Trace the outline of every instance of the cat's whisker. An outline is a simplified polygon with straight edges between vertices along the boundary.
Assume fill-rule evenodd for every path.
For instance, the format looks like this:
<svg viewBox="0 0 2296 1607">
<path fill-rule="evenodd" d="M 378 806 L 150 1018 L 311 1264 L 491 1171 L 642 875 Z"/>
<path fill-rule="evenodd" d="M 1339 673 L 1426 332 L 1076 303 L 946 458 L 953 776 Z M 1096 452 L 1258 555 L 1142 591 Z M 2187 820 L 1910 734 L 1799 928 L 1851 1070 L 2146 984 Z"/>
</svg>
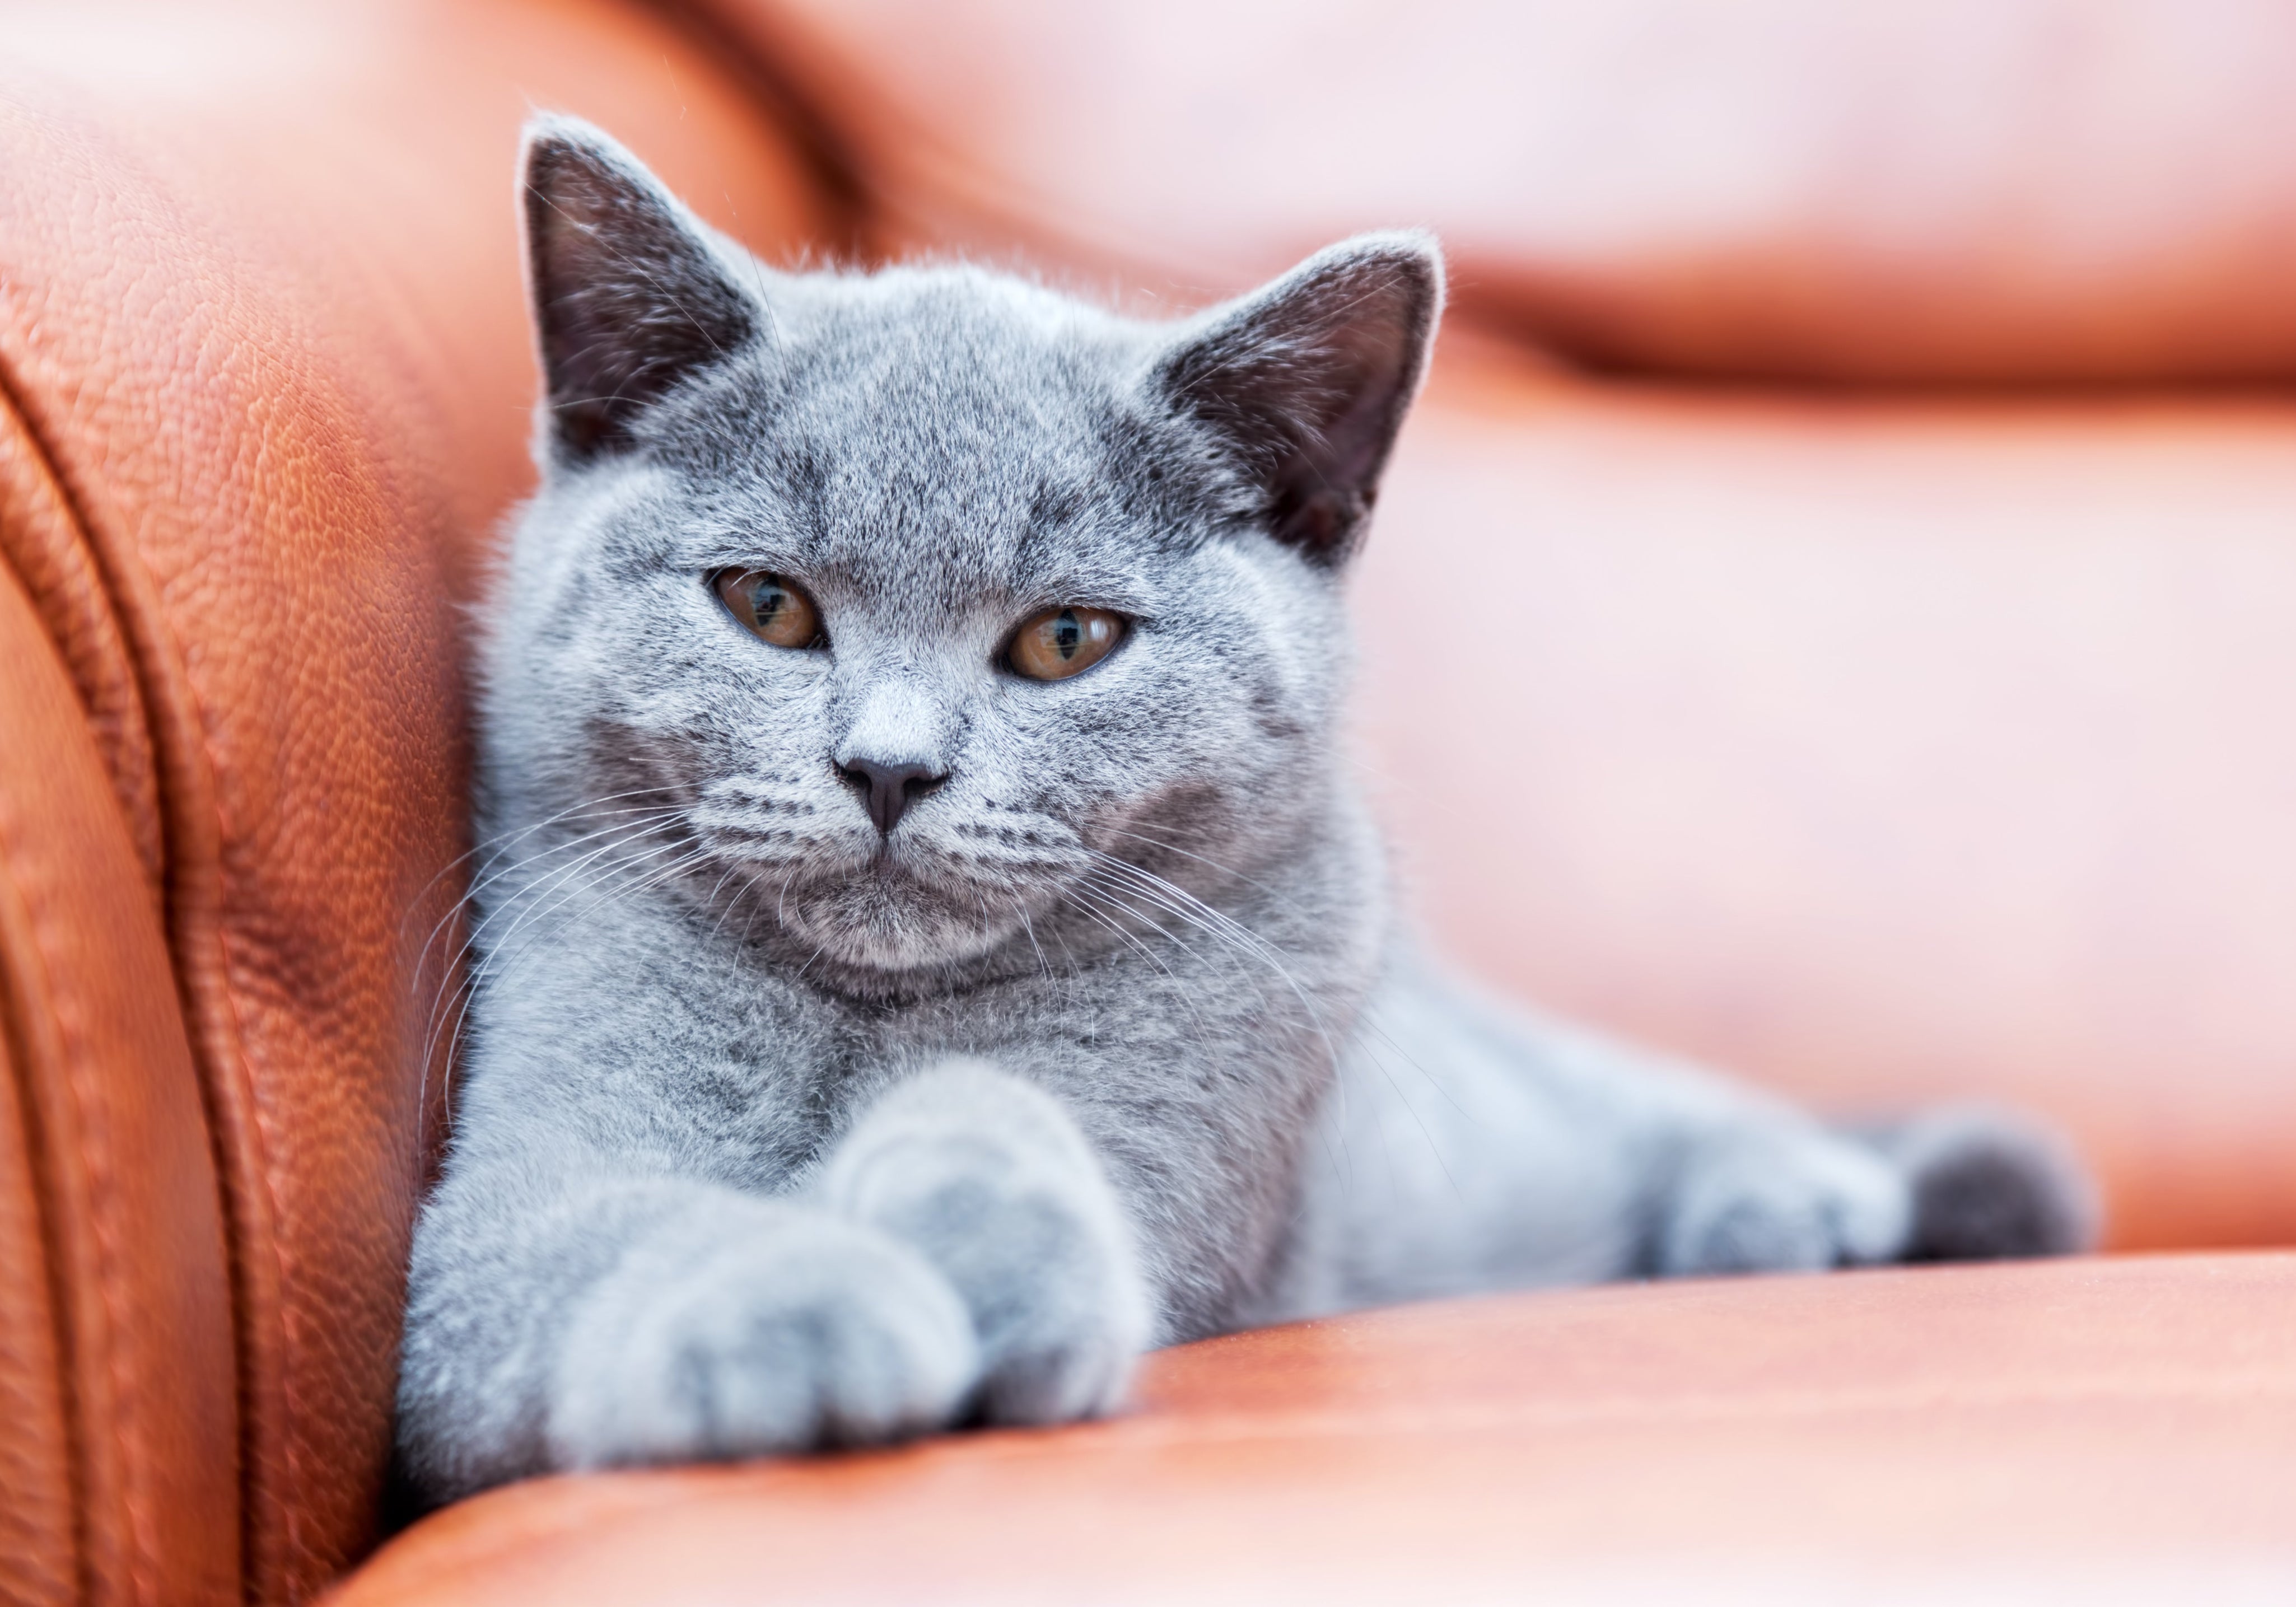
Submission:
<svg viewBox="0 0 2296 1607">
<path fill-rule="evenodd" d="M 1290 983 L 1292 980 L 1274 955 L 1272 948 L 1242 926 L 1154 874 L 1128 862 L 1114 859 L 1109 866 L 1156 883 L 1232 928 L 1238 937 L 1225 939 L 1232 946 L 1272 967 Z M 1449 1089 L 1430 1073 L 1380 1025 L 1369 1012 L 1358 1015 L 1356 1025 L 1358 1035 L 1367 1032 L 1374 1035 L 1398 1054 L 1456 1110 L 1466 1113 Z M 1425 1140 L 1439 1166 L 1456 1191 L 1456 1187 L 1439 1144 L 1383 1061 L 1374 1055 L 1371 1062 L 1393 1090 Z M 1335 1073 L 1339 1069 L 1338 1050 L 1321 1013 L 1292 982 L 1326 1047 Z M 1345 1078 L 1335 1077 L 1334 1085 L 1342 1102 L 1345 1097 Z M 1201 922 L 1198 925 L 1217 937 L 1224 934 Z"/>
<path fill-rule="evenodd" d="M 447 873 L 484 849 L 488 856 L 471 883 L 433 925 L 416 957 L 414 975 L 420 979 L 427 967 L 430 952 L 447 926 L 468 909 L 485 890 L 498 881 L 504 873 L 619 827 L 619 824 L 575 838 L 571 844 L 559 844 L 512 864 L 504 864 L 511 847 L 538 832 L 572 818 L 586 820 L 606 813 L 618 816 L 653 814 L 668 818 L 677 811 L 636 805 L 607 811 L 599 807 L 615 799 L 644 792 L 666 791 L 665 788 L 646 788 L 575 805 L 505 838 L 499 835 L 472 848 L 432 877 L 423 890 L 424 895 Z"/>
<path fill-rule="evenodd" d="M 1103 824 L 1096 829 L 1111 836 L 1126 837 L 1154 848 L 1180 856 L 1201 865 L 1221 875 L 1247 885 L 1295 913 L 1303 913 L 1296 899 L 1264 881 L 1256 878 L 1234 866 L 1179 846 L 1167 837 L 1144 835 L 1142 829 L 1149 827 L 1151 823 L 1136 821 L 1132 831 Z"/>
<path fill-rule="evenodd" d="M 678 812 L 679 804 L 627 803 L 620 800 L 653 795 L 676 796 L 675 790 L 665 786 L 648 786 L 586 799 L 513 832 L 495 834 L 473 849 L 486 852 L 473 880 L 473 890 L 482 888 L 496 878 L 502 870 L 512 869 L 531 859 L 532 856 L 514 857 L 512 850 L 530 837 L 558 825 L 614 816 L 617 822 L 630 816 L 652 815 L 670 816 Z"/>
<path fill-rule="evenodd" d="M 1246 947 L 1283 975 L 1295 988 L 1298 985 L 1283 966 L 1275 948 L 1258 933 L 1169 881 L 1128 860 L 1092 850 L 1101 868 L 1122 875 L 1194 913 L 1201 921 L 1215 926 L 1235 941 Z"/>
<path fill-rule="evenodd" d="M 816 946 L 804 963 L 795 974 L 795 980 L 801 981 L 816 962 L 821 958 L 826 948 L 826 944 Z"/>
<path fill-rule="evenodd" d="M 1106 867 L 1095 866 L 1079 884 L 1102 898 L 1114 900 L 1132 916 L 1147 923 L 1165 940 L 1193 959 L 1201 960 L 1197 949 L 1128 900 L 1139 899 L 1178 921 L 1183 926 L 1212 939 L 1218 947 L 1255 960 L 1259 958 L 1185 907 L 1159 895 L 1155 890 L 1131 884 L 1105 882 Z"/>
<path fill-rule="evenodd" d="M 1077 906 L 1120 937 L 1178 987 L 1178 980 L 1165 959 L 1134 932 L 1105 918 L 1102 912 L 1111 912 L 1146 925 L 1165 941 L 1187 952 L 1186 947 L 1160 925 L 1109 890 L 1095 885 L 1088 878 L 1071 885 L 1066 891 L 1070 898 L 1086 899 L 1088 904 Z"/>
<path fill-rule="evenodd" d="M 611 869 L 577 885 L 574 890 L 545 907 L 540 902 L 596 861 L 627 845 L 616 840 L 591 851 L 570 865 L 556 869 L 528 894 L 530 900 L 518 914 L 498 940 L 488 931 L 499 912 L 491 911 L 479 922 L 455 958 L 456 966 L 472 948 L 484 944 L 485 953 L 460 993 L 460 1005 L 454 1013 L 455 1025 L 447 1043 L 448 1061 L 446 1073 L 451 1077 L 453 1058 L 459 1046 L 463 1023 L 480 989 L 497 971 L 496 956 L 507 953 L 519 931 L 530 920 L 545 916 L 599 881 Z M 642 851 L 630 863 L 638 863 L 676 846 L 674 842 Z M 424 1062 L 426 1069 L 438 1048 L 435 1025 L 426 1044 Z"/>
<path fill-rule="evenodd" d="M 1077 901 L 1083 890 L 1081 883 L 1066 890 L 1064 897 L 1073 908 L 1111 933 L 1160 969 L 1185 999 L 1185 990 L 1180 989 L 1177 980 L 1162 960 L 1135 934 L 1127 931 L 1119 923 L 1088 904 Z"/>
<path fill-rule="evenodd" d="M 510 952 L 521 930 L 542 921 L 573 900 L 602 886 L 608 886 L 619 873 L 660 859 L 663 854 L 676 854 L 673 864 L 682 869 L 708 857 L 708 850 L 672 840 L 660 844 L 601 867 L 570 888 L 565 884 L 594 862 L 625 844 L 611 844 L 586 857 L 582 863 L 561 873 L 534 892 L 537 900 L 521 911 L 499 940 L 489 943 L 489 956 Z M 627 895 L 636 889 L 616 886 L 611 889 L 607 901 Z M 556 890 L 563 890 L 554 900 L 545 906 L 537 900 Z M 645 885 L 651 885 L 654 872 L 650 870 Z M 583 915 L 600 906 L 586 906 Z"/>
<path fill-rule="evenodd" d="M 748 952 L 758 918 L 764 909 L 762 899 L 758 897 L 756 888 L 753 884 L 743 889 L 742 896 L 748 898 L 750 904 L 750 914 L 745 922 L 738 945 L 740 951 L 745 954 Z"/>
<path fill-rule="evenodd" d="M 1095 867 L 1095 875 L 1119 875 L 1136 896 L 1145 898 L 1201 931 L 1280 972 L 1283 971 L 1272 947 L 1251 931 L 1165 880 L 1112 856 L 1103 856 Z"/>
<path fill-rule="evenodd" d="M 638 830 L 674 815 L 675 811 L 632 809 L 642 817 L 637 821 L 624 820 L 528 857 L 482 875 L 454 904 L 434 927 L 417 960 L 415 974 L 419 978 L 428 967 L 430 952 L 449 923 L 478 906 L 482 896 L 507 874 L 546 862 L 551 857 L 603 836 L 619 832 Z M 463 961 L 479 940 L 489 917 L 483 916 L 472 925 L 445 963 L 431 1010 L 435 1013 L 459 987 L 458 975 Z M 578 811 L 561 811 L 562 819 Z"/>
<path fill-rule="evenodd" d="M 713 887 L 705 905 L 716 903 L 726 882 L 741 867 L 737 865 L 729 865 L 725 869 Z M 722 928 L 726 916 L 741 902 L 738 892 L 733 900 L 724 906 L 710 929 L 710 939 L 714 941 Z"/>
<path fill-rule="evenodd" d="M 1025 898 L 1016 897 L 1014 901 L 1016 909 L 1033 953 L 1048 980 L 1054 980 L 1053 972 L 1037 938 Z"/>
<path fill-rule="evenodd" d="M 451 1000 L 451 1004 L 430 1027 L 426 1043 L 424 1063 L 426 1068 L 439 1050 L 439 1033 L 446 1031 L 444 1075 L 451 1081 L 456 1055 L 459 1052 L 463 1024 L 480 995 L 500 970 L 499 947 L 490 947 L 485 950 L 455 994 L 442 997 L 442 1005 Z M 463 946 L 463 954 L 483 943 L 486 923 L 484 920 Z"/>
<path fill-rule="evenodd" d="M 460 1045 L 463 1028 L 468 1018 L 470 1004 L 485 986 L 501 986 L 525 955 L 535 951 L 541 929 L 537 927 L 523 950 L 512 947 L 512 941 L 530 915 L 538 921 L 607 881 L 618 871 L 676 849 L 680 846 L 670 842 L 643 852 L 619 865 L 610 866 L 561 897 L 545 910 L 529 910 L 521 914 L 498 947 L 491 947 L 480 967 L 447 1045 L 450 1069 Z M 707 857 L 707 849 L 689 849 L 666 866 L 657 868 L 632 886 L 616 888 L 570 916 L 559 930 L 560 936 L 571 931 L 590 917 L 626 898 L 641 893 Z"/>
<path fill-rule="evenodd" d="M 608 816 L 616 817 L 607 824 L 548 846 L 527 855 L 512 857 L 510 844 L 530 835 L 541 827 L 529 828 L 489 854 L 465 895 L 465 901 L 480 895 L 508 875 L 514 874 L 546 858 L 612 832 L 677 817 L 682 811 L 677 806 L 627 805 L 617 808 L 570 811 L 544 824 L 579 824 Z"/>
<path fill-rule="evenodd" d="M 1117 933 L 1159 968 L 1173 986 L 1174 995 L 1186 1008 L 1199 1032 L 1210 1029 L 1193 991 L 1180 981 L 1165 961 L 1144 943 L 1111 922 L 1103 920 L 1100 922 Z M 1167 931 L 1163 927 L 1105 889 L 1094 889 L 1088 881 L 1076 884 L 1068 890 L 1070 895 L 1089 898 L 1131 918 L 1143 921 L 1167 941 L 1194 957 L 1194 951 Z M 1099 919 L 1092 909 L 1078 906 L 1083 913 Z"/>
<path fill-rule="evenodd" d="M 1250 963 L 1237 973 L 1249 981 L 1265 1006 L 1269 997 L 1258 972 L 1270 970 L 1288 984 L 1308 1016 L 1308 1024 L 1329 1041 L 1318 1009 L 1263 944 L 1252 941 L 1247 929 L 1238 928 L 1232 931 L 1207 919 L 1184 903 L 1173 899 L 1156 888 L 1130 881 L 1111 886 L 1099 883 L 1103 897 L 1117 897 L 1117 887 L 1171 916 L 1187 928 L 1210 938 L 1220 951 Z M 1197 951 L 1161 925 L 1135 909 L 1134 914 L 1155 928 L 1165 939 L 1193 957 Z M 1094 875 L 1105 875 L 1111 867 L 1096 866 Z"/>
<path fill-rule="evenodd" d="M 1141 885 L 1153 887 L 1161 895 L 1176 900 L 1200 917 L 1208 931 L 1216 932 L 1265 964 L 1284 981 L 1307 1013 L 1315 1032 L 1323 1042 L 1329 1064 L 1335 1072 L 1342 1062 L 1340 1049 L 1323 1012 L 1270 947 L 1254 932 L 1169 881 L 1114 856 L 1099 856 L 1103 867 L 1136 879 Z"/>
<path fill-rule="evenodd" d="M 507 847 L 570 816 L 586 814 L 603 804 L 650 792 L 669 791 L 668 787 L 652 786 L 578 801 L 510 835 L 497 834 L 472 841 L 472 846 L 440 867 L 409 901 L 409 914 L 439 882 L 476 856 L 483 853 L 489 856 L 485 865 L 491 865 Z M 400 933 L 404 936 L 404 917 Z"/>
<path fill-rule="evenodd" d="M 647 811 L 636 821 L 623 821 L 519 861 L 473 887 L 456 905 L 457 913 L 473 906 L 481 894 L 506 875 L 543 864 L 554 856 L 603 836 L 622 832 L 640 834 L 676 813 Z M 472 950 L 486 940 L 487 931 L 496 915 L 490 911 L 475 922 L 447 962 L 446 973 L 441 980 L 441 1002 L 448 995 L 461 965 Z M 617 845 L 610 842 L 605 848 L 585 856 L 570 868 L 576 870 Z"/>
<path fill-rule="evenodd" d="M 1140 866 L 1115 857 L 1103 856 L 1110 866 L 1135 878 L 1144 878 L 1222 922 L 1255 946 L 1270 964 L 1282 972 L 1283 968 L 1275 960 L 1273 947 L 1231 918 L 1214 910 L 1181 889 Z M 1368 1033 L 1377 1037 L 1403 1059 L 1422 1079 L 1456 1109 L 1464 1111 L 1450 1090 L 1422 1065 L 1367 1012 L 1357 1021 L 1357 1033 Z M 1402 1097 L 1400 1086 L 1395 1084 L 1393 1076 L 1383 1062 L 1376 1062 L 1382 1075 Z M 1404 1103 L 1408 1109 L 1410 1103 L 1406 1098 Z M 1326 1031 L 1324 1035 L 1328 1043 L 1330 1035 Z M 1419 1122 L 1423 1131 L 1425 1124 Z M 1414 1110 L 1414 1121 L 1418 1119 Z"/>
</svg>

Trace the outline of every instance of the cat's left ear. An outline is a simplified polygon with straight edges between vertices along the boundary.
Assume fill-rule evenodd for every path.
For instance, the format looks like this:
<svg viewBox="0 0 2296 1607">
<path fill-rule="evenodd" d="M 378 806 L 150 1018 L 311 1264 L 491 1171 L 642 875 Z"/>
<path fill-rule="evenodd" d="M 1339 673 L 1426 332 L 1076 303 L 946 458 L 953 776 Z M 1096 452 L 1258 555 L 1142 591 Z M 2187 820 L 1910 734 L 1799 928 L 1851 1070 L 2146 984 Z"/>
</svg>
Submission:
<svg viewBox="0 0 2296 1607">
<path fill-rule="evenodd" d="M 747 346 L 761 331 L 761 308 L 735 283 L 708 231 L 632 154 L 595 127 L 570 117 L 548 115 L 533 119 L 527 130 L 522 184 L 531 299 L 546 389 L 551 447 L 569 462 L 586 463 L 627 448 L 637 415 L 679 383 Z"/>
<path fill-rule="evenodd" d="M 1169 404 L 1210 426 L 1250 473 L 1265 497 L 1263 515 L 1270 533 L 1316 563 L 1335 568 L 1352 554 L 1368 517 L 1394 439 L 1423 376 L 1443 299 L 1443 264 L 1434 239 L 1423 232 L 1363 234 L 1327 249 L 1265 288 L 1202 316 L 1159 364 L 1154 381 Z"/>
</svg>

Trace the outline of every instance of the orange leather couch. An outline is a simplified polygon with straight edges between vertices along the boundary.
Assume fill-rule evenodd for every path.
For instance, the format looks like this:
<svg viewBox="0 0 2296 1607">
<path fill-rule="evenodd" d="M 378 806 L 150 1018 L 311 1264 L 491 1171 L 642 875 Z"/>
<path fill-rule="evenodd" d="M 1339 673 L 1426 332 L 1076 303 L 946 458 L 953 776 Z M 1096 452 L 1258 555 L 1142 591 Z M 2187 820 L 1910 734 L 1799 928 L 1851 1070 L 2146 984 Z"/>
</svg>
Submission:
<svg viewBox="0 0 2296 1607">
<path fill-rule="evenodd" d="M 2274 0 L 1772 0 L 1722 12 L 1685 0 L 1305 7 L 1020 0 L 211 0 L 0 6 L 0 1601 L 661 1602 L 2285 1599 L 2296 1585 L 2296 302 L 2283 289 L 2296 236 L 2296 21 Z M 2063 1122 L 2105 1179 L 2113 1254 L 2083 1261 L 1532 1293 L 1238 1336 L 1152 1357 L 1128 1416 L 1056 1432 L 959 1437 L 882 1455 L 525 1484 L 381 1538 L 402 1257 L 437 1125 L 422 937 L 453 901 L 464 825 L 466 619 L 498 521 L 524 488 L 531 391 L 509 188 L 517 123 L 531 105 L 572 109 L 617 131 L 709 217 L 773 259 L 949 250 L 1022 259 L 1139 307 L 1183 306 L 1235 287 L 1353 226 L 1429 221 L 1454 245 L 1461 310 L 1399 456 L 1363 573 L 1363 757 L 1435 941 L 1497 983 L 1853 1113 L 1964 1094 L 2019 1100 Z"/>
</svg>

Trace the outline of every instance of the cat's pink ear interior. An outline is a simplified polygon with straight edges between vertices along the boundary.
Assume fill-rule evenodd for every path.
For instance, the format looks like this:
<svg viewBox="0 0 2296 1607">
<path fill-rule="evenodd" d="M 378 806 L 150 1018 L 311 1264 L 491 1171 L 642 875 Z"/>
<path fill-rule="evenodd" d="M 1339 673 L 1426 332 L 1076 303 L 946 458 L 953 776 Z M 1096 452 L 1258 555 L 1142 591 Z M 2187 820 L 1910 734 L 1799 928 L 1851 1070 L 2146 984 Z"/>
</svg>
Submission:
<svg viewBox="0 0 2296 1607">
<path fill-rule="evenodd" d="M 1172 404 L 1213 427 L 1260 481 L 1270 532 L 1315 562 L 1335 566 L 1352 553 L 1360 536 L 1395 437 L 1421 380 L 1443 299 L 1443 262 L 1432 237 L 1418 232 L 1364 234 L 1325 250 L 1266 288 L 1206 315 L 1160 365 L 1157 380 Z"/>
<path fill-rule="evenodd" d="M 745 347 L 759 332 L 759 310 L 731 279 L 699 222 L 626 150 L 586 122 L 554 115 L 529 126 L 522 179 L 530 293 L 551 415 L 550 435 L 554 450 L 577 463 L 627 447 L 633 421 L 645 408 L 693 373 Z"/>
</svg>

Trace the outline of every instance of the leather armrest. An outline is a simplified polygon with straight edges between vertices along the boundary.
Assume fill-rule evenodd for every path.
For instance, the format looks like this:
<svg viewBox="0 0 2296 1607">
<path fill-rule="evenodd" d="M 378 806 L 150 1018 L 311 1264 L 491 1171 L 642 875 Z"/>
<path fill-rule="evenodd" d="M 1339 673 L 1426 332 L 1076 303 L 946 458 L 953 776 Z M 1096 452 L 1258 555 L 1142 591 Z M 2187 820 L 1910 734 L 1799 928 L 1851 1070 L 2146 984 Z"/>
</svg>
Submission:
<svg viewBox="0 0 2296 1607">
<path fill-rule="evenodd" d="M 86 708 L 13 563 L 0 565 L 0 1598 L 24 1603 L 143 1600 L 162 1580 L 176 1601 L 224 1603 L 237 1598 L 240 1571 L 240 1488 L 226 1476 L 238 1456 L 237 1382 L 218 1184 L 154 890 L 127 830 Z M 57 506 L 14 415 L 0 408 L 0 520 L 17 562 Z"/>
<path fill-rule="evenodd" d="M 32 1125 L 0 1133 L 0 1254 L 26 1275 L 0 1281 L 0 1389 L 29 1390 L 27 1413 L 0 1414 L 6 1508 L 10 1552 L 72 1573 L 90 1601 L 238 1597 L 280 1601 L 310 1590 L 368 1543 L 386 1455 L 406 1242 L 423 1164 L 424 1065 L 440 971 L 417 974 L 425 936 L 451 906 L 466 832 L 463 643 L 492 529 L 525 488 L 532 380 L 512 202 L 518 123 L 534 105 L 575 110 L 611 125 L 714 218 L 773 256 L 819 234 L 824 215 L 799 155 L 714 61 L 649 14 L 594 0 L 13 6 L 0 22 L 0 384 L 12 413 L 0 479 L 9 672 L 42 679 L 41 701 L 6 709 L 45 734 L 0 739 L 0 853 L 29 915 L 1 915 L 13 1075 Z M 92 1314 L 111 1313 L 114 1357 L 157 1357 L 109 1396 L 86 1391 Z M 141 1487 L 110 1464 L 115 1425 L 153 1459 Z M 105 1123 L 121 1124 L 115 1177 L 97 1168 Z M 99 1003 L 125 988 L 144 1004 L 117 1020 Z M 40 1333 L 61 1371 L 41 1384 Z"/>
</svg>

